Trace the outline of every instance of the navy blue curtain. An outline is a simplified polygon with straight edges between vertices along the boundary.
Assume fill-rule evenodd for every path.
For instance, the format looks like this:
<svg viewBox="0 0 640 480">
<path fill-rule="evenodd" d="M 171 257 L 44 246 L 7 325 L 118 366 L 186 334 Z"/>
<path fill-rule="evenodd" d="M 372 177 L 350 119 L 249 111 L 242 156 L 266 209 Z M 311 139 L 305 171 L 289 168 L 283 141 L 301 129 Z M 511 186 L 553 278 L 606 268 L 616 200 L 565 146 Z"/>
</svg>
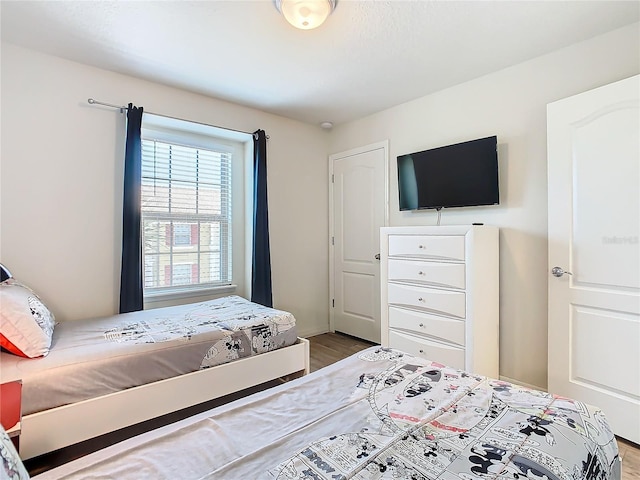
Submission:
<svg viewBox="0 0 640 480">
<path fill-rule="evenodd" d="M 272 292 L 269 237 L 267 196 L 267 166 L 266 135 L 263 130 L 257 130 L 253 135 L 253 170 L 254 176 L 253 181 L 254 185 L 253 206 L 253 236 L 251 301 L 265 306 L 272 307 Z"/>
<path fill-rule="evenodd" d="M 124 175 L 123 217 L 121 282 L 120 289 L 120 313 L 143 310 L 143 283 L 141 229 L 141 127 L 143 111 L 143 107 L 134 107 L 130 102 L 127 112 L 127 128 Z"/>
</svg>

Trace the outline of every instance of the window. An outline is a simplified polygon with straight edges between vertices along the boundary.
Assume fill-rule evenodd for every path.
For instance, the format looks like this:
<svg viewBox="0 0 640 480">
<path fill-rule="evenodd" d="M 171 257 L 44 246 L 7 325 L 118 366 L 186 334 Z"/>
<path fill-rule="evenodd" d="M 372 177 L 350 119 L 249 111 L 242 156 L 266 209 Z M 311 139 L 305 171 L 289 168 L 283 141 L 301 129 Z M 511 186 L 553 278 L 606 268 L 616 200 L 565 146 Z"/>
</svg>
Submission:
<svg viewBox="0 0 640 480">
<path fill-rule="evenodd" d="M 197 238 L 197 229 L 196 234 L 192 236 L 192 228 L 197 228 L 197 224 L 173 224 L 173 246 L 190 246 L 193 239 Z"/>
<path fill-rule="evenodd" d="M 171 276 L 170 280 L 172 285 L 188 285 L 192 283 L 193 279 L 192 274 L 195 269 L 197 275 L 197 264 L 175 264 L 172 266 L 167 265 L 166 268 L 169 272 Z"/>
<path fill-rule="evenodd" d="M 173 291 L 177 289 L 214 287 L 231 284 L 232 280 L 232 164 L 233 150 L 223 145 L 204 148 L 198 145 L 188 145 L 184 138 L 179 141 L 164 139 L 143 130 L 142 149 L 142 214 L 145 294 Z"/>
</svg>

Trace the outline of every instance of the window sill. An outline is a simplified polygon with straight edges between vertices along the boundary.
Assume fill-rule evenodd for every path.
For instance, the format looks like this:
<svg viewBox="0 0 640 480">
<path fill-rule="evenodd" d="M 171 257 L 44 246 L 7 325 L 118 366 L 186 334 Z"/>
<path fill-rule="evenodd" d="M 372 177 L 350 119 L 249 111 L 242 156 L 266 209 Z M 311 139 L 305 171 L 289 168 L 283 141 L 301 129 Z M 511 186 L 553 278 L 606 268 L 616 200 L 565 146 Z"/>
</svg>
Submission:
<svg viewBox="0 0 640 480">
<path fill-rule="evenodd" d="M 221 296 L 235 293 L 237 286 L 233 284 L 231 285 L 183 290 L 177 290 L 144 294 L 144 301 L 145 305 L 151 306 L 156 303 L 162 303 L 196 297 L 215 296 Z"/>
</svg>

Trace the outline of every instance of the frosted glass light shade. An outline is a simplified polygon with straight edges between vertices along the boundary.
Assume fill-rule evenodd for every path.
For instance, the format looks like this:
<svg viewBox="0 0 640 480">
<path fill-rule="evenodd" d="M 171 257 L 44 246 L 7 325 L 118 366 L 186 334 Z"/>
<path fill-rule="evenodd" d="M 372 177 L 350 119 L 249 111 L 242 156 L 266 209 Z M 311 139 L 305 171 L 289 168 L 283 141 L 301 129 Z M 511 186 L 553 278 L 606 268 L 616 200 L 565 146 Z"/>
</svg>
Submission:
<svg viewBox="0 0 640 480">
<path fill-rule="evenodd" d="M 276 0 L 276 5 L 287 21 L 292 25 L 297 28 L 306 30 L 315 28 L 321 25 L 332 12 L 335 6 L 335 0 Z"/>
</svg>

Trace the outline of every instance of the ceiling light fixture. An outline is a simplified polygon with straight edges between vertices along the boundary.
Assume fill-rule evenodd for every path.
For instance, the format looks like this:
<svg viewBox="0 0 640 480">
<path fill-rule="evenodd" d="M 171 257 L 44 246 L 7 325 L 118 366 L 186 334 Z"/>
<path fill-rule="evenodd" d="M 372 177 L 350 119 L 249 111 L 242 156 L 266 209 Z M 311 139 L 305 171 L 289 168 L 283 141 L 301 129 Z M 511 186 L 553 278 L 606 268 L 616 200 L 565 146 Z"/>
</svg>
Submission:
<svg viewBox="0 0 640 480">
<path fill-rule="evenodd" d="M 321 25 L 333 11 L 337 3 L 337 0 L 274 0 L 276 7 L 289 23 L 295 27 L 300 29 L 307 30 L 315 28 Z"/>
</svg>

